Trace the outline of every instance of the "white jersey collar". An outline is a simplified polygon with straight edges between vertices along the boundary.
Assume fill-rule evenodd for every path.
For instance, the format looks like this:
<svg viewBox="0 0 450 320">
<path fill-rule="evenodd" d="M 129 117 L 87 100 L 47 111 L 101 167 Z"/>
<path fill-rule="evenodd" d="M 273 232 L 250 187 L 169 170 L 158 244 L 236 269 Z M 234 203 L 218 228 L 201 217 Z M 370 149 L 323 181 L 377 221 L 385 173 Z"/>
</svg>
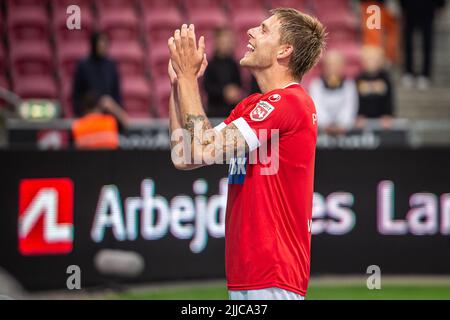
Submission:
<svg viewBox="0 0 450 320">
<path fill-rule="evenodd" d="M 290 83 L 284 87 L 282 88 L 285 89 L 293 85 L 299 85 L 301 84 L 297 82 L 294 82 Z"/>
</svg>

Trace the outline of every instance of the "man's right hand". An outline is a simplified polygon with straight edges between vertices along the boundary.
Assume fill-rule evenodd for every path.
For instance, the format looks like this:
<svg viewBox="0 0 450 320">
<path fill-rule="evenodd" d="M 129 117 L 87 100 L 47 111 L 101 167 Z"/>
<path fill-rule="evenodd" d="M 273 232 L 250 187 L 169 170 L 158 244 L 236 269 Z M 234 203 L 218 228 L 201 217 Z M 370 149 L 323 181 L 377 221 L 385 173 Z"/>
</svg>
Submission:
<svg viewBox="0 0 450 320">
<path fill-rule="evenodd" d="M 173 85 L 175 84 L 177 80 L 177 76 L 174 70 L 172 64 L 172 62 L 169 58 L 168 69 L 168 73 L 171 84 Z M 197 78 L 199 78 L 203 76 L 208 65 L 208 62 L 205 54 L 204 58 L 202 62 L 202 65 L 200 69 L 198 75 L 197 73 Z"/>
</svg>

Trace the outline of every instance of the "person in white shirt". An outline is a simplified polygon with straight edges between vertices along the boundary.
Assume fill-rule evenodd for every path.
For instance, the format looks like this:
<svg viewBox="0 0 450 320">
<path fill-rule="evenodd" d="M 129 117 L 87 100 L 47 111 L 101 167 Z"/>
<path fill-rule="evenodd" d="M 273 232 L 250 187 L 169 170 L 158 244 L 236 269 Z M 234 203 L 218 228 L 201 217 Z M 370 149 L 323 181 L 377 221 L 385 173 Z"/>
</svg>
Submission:
<svg viewBox="0 0 450 320">
<path fill-rule="evenodd" d="M 309 88 L 309 92 L 316 106 L 319 129 L 323 130 L 329 134 L 343 134 L 354 127 L 358 108 L 358 94 L 355 82 L 351 79 L 346 79 L 344 75 L 345 64 L 345 60 L 343 56 L 340 52 L 334 50 L 330 50 L 323 59 L 322 66 L 322 76 L 313 80 Z"/>
</svg>

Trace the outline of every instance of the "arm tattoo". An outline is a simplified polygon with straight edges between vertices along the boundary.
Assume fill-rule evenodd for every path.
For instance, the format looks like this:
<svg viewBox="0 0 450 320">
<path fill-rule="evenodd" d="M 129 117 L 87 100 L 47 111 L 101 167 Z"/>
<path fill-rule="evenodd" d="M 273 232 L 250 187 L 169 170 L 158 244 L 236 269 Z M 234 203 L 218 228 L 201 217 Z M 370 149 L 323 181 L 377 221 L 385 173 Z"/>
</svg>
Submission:
<svg viewBox="0 0 450 320">
<path fill-rule="evenodd" d="M 232 123 L 224 129 L 222 134 L 223 140 L 223 149 L 222 151 L 224 155 L 232 154 L 234 156 L 240 157 L 244 155 L 249 152 L 248 144 L 246 143 L 245 139 L 242 135 L 238 128 L 236 127 L 234 123 Z"/>
<path fill-rule="evenodd" d="M 207 130 L 212 128 L 211 125 L 206 117 L 202 115 L 198 115 L 188 114 L 187 113 L 184 125 L 184 129 L 188 131 L 190 135 L 191 143 L 195 140 L 202 145 L 208 144 L 208 141 L 202 141 L 201 137 L 203 134 L 203 132 Z"/>
<path fill-rule="evenodd" d="M 246 143 L 245 139 L 238 128 L 232 123 L 230 124 L 219 133 L 215 132 L 215 134 L 208 134 L 208 131 L 213 130 L 209 121 L 204 115 L 197 115 L 187 114 L 185 118 L 184 128 L 190 136 L 188 140 L 194 148 L 200 147 L 201 151 L 212 148 L 213 152 L 214 153 L 210 155 L 218 158 L 215 159 L 223 161 L 222 163 L 227 162 L 230 158 L 243 156 L 249 152 L 248 144 Z"/>
</svg>

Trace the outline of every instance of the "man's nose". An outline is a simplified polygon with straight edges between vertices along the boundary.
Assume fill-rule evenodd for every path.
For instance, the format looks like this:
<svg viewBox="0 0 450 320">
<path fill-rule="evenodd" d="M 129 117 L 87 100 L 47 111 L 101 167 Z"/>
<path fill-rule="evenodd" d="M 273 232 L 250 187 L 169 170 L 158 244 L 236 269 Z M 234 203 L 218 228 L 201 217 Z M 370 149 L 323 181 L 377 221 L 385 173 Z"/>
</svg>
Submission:
<svg viewBox="0 0 450 320">
<path fill-rule="evenodd" d="M 247 34 L 250 38 L 254 38 L 254 37 L 253 33 L 255 28 L 251 28 L 247 30 Z"/>
</svg>

